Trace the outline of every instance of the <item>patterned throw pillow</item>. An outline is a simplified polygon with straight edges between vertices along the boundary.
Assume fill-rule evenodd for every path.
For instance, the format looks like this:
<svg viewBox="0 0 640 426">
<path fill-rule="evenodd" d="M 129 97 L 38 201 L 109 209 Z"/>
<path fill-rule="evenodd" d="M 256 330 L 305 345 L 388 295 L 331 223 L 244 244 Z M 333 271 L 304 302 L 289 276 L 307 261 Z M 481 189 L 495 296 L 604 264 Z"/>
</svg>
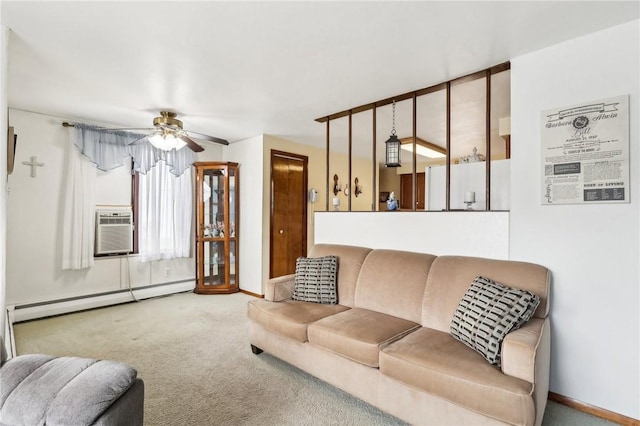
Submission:
<svg viewBox="0 0 640 426">
<path fill-rule="evenodd" d="M 540 302 L 539 296 L 527 291 L 505 286 L 483 277 L 477 276 L 463 297 L 456 310 L 450 328 L 451 334 L 455 338 L 481 354 L 487 361 L 496 366 L 500 366 L 501 346 L 503 340 L 508 333 L 521 327 L 532 317 Z"/>
<path fill-rule="evenodd" d="M 337 304 L 337 292 L 336 288 L 338 260 L 338 256 L 324 256 L 326 257 L 312 258 L 300 257 L 296 260 L 296 264 L 294 290 L 292 297 L 295 300 L 325 304 Z"/>
</svg>

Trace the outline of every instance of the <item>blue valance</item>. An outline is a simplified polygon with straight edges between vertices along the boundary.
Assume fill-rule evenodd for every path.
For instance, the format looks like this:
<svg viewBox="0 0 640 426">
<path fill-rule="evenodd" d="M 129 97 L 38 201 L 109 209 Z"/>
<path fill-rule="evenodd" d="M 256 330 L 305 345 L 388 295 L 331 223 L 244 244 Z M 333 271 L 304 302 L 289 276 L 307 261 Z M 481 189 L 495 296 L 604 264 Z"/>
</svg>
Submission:
<svg viewBox="0 0 640 426">
<path fill-rule="evenodd" d="M 170 172 L 177 176 L 182 175 L 192 164 L 195 160 L 195 155 L 193 151 L 187 148 L 177 150 L 166 151 L 155 148 L 148 140 L 146 134 L 135 133 L 126 131 L 109 129 L 80 123 L 74 123 L 74 127 L 71 128 L 75 147 L 101 170 L 108 171 L 123 165 L 125 156 L 132 157 L 134 171 L 145 174 L 161 160 L 165 161 L 170 168 Z M 140 141 L 134 144 L 130 144 L 135 141 Z"/>
</svg>

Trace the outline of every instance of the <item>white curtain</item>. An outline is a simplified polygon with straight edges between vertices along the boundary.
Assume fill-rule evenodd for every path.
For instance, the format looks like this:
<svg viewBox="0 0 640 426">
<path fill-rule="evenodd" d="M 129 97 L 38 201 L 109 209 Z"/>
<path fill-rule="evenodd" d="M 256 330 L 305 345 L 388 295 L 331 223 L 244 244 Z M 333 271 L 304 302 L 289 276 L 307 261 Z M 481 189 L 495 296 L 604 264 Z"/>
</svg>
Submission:
<svg viewBox="0 0 640 426">
<path fill-rule="evenodd" d="M 123 165 L 125 157 L 131 156 L 134 164 L 134 170 L 141 173 L 146 173 L 155 166 L 158 161 L 163 160 L 171 166 L 171 172 L 177 176 L 181 175 L 186 170 L 191 168 L 191 164 L 195 161 L 195 155 L 193 151 L 185 148 L 178 150 L 165 151 L 156 148 L 148 142 L 147 135 L 118 130 L 108 129 L 80 123 L 75 123 L 71 131 L 74 136 L 74 143 L 81 152 L 101 170 L 108 171 Z"/>
<path fill-rule="evenodd" d="M 62 249 L 63 269 L 82 269 L 92 267 L 94 260 L 95 217 L 94 193 L 98 169 L 106 171 L 123 165 L 125 156 L 131 156 L 135 170 L 141 173 L 140 205 L 138 230 L 140 251 L 143 261 L 176 257 L 189 257 L 192 216 L 192 196 L 191 165 L 195 159 L 194 153 L 188 149 L 166 151 L 158 150 L 149 143 L 145 135 L 76 123 L 70 129 L 66 194 L 63 227 Z"/>
<path fill-rule="evenodd" d="M 191 240 L 191 229 L 193 210 L 193 187 L 191 169 L 187 169 L 179 176 L 174 175 L 171 167 L 165 161 L 161 160 L 145 174 L 140 174 L 139 188 L 138 238 L 140 259 L 144 262 L 155 260 L 190 256 Z"/>
<path fill-rule="evenodd" d="M 94 209 L 94 191 L 97 175 L 96 166 L 74 146 L 77 133 L 73 133 L 68 149 L 67 177 L 64 207 L 62 253 L 63 269 L 82 269 L 91 267 L 94 262 L 94 228 L 95 224 Z"/>
</svg>

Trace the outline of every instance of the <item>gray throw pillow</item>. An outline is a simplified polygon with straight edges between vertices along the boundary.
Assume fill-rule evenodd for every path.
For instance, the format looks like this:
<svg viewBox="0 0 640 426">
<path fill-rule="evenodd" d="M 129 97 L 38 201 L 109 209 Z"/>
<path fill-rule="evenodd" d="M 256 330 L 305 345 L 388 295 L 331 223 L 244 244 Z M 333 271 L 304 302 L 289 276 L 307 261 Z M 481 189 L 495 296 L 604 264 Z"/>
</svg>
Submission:
<svg viewBox="0 0 640 426">
<path fill-rule="evenodd" d="M 326 256 L 324 257 L 315 258 L 299 257 L 296 261 L 296 265 L 294 287 L 292 298 L 295 300 L 325 304 L 337 304 L 337 278 L 338 256 Z"/>
<path fill-rule="evenodd" d="M 496 366 L 500 366 L 501 346 L 504 339 L 508 333 L 521 327 L 533 316 L 540 302 L 540 297 L 528 291 L 505 286 L 478 275 L 472 283 L 460 302 L 455 312 L 450 328 L 451 335 L 455 338 L 481 354 L 487 361 Z"/>
</svg>

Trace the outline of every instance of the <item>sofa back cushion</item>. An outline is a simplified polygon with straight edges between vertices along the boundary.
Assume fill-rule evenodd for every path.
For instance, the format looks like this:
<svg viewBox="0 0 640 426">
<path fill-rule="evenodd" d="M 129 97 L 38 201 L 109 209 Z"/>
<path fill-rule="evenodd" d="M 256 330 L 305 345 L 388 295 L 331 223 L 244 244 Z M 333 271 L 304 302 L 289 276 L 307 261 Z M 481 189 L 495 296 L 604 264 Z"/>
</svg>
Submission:
<svg viewBox="0 0 640 426">
<path fill-rule="evenodd" d="M 354 299 L 356 283 L 365 258 L 371 250 L 370 248 L 333 244 L 315 244 L 308 253 L 308 256 L 313 258 L 334 255 L 338 257 L 338 275 L 337 282 L 338 304 L 350 307 L 354 307 Z"/>
<path fill-rule="evenodd" d="M 421 319 L 421 305 L 430 267 L 436 257 L 429 254 L 390 250 L 377 249 L 370 252 L 364 262 L 357 283 L 355 295 L 355 307 L 366 309 L 390 315 L 419 323 Z"/>
<path fill-rule="evenodd" d="M 548 315 L 549 301 L 550 273 L 548 269 L 540 265 L 524 262 L 457 256 L 439 256 L 433 263 L 428 278 L 422 306 L 422 319 L 421 324 L 426 327 L 449 333 L 451 324 L 455 311 L 464 295 L 477 276 L 485 277 L 507 286 L 529 291 L 540 297 L 540 303 L 533 316 L 539 318 L 544 318 Z"/>
</svg>

